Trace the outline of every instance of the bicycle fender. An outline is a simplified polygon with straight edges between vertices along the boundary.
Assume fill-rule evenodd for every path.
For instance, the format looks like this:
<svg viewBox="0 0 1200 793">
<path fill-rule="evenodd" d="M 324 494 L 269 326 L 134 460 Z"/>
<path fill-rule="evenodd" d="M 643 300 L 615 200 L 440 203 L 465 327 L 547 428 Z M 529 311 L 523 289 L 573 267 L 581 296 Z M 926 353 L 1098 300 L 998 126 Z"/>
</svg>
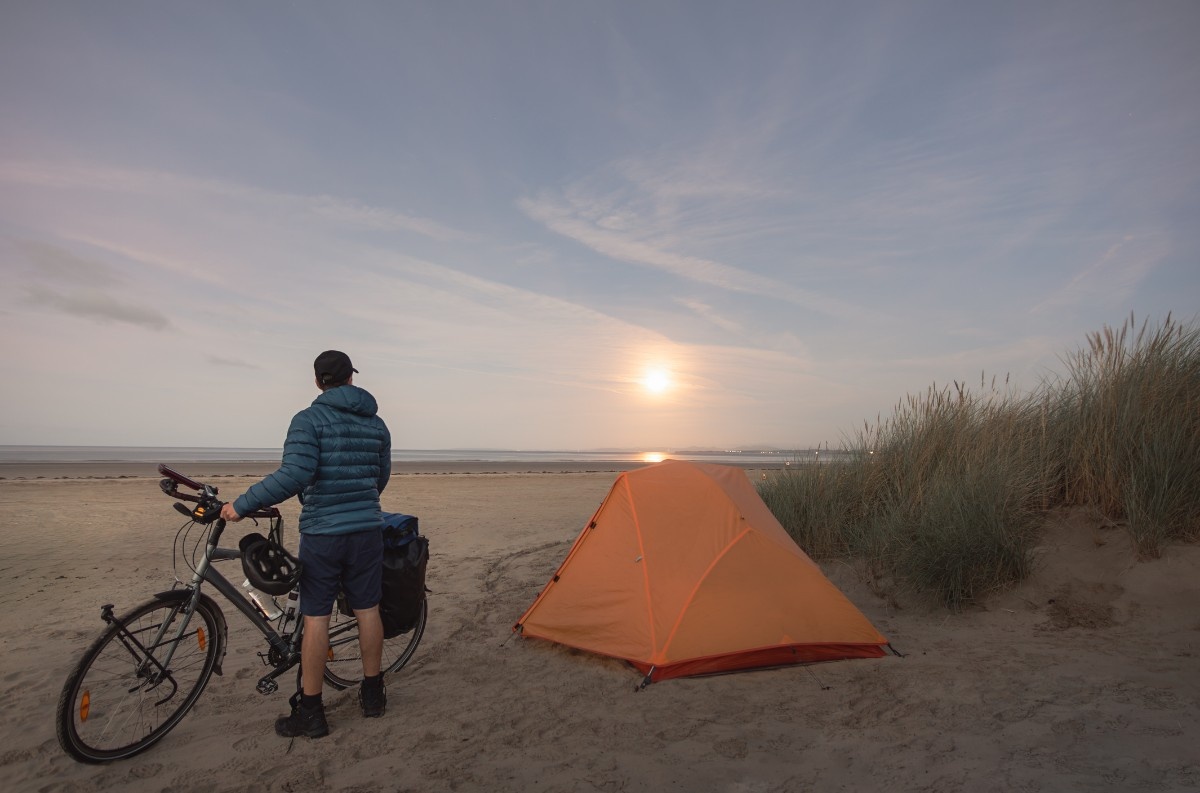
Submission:
<svg viewBox="0 0 1200 793">
<path fill-rule="evenodd" d="M 228 632 L 227 623 L 222 610 L 214 599 L 202 592 L 199 599 L 211 610 L 215 617 L 219 636 L 212 638 L 219 643 L 214 666 L 214 673 L 223 676 L 222 666 L 227 647 L 227 638 Z M 174 589 L 154 594 L 154 598 L 161 601 L 189 601 L 193 593 L 187 589 Z"/>
</svg>

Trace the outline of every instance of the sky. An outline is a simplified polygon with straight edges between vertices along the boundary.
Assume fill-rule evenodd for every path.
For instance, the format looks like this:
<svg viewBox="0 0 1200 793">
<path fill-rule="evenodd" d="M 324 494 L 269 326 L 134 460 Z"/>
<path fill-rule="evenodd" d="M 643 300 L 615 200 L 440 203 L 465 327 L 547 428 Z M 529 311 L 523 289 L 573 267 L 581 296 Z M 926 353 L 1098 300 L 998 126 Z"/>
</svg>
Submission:
<svg viewBox="0 0 1200 793">
<path fill-rule="evenodd" d="M 1062 359 L 1103 327 L 1200 316 L 1200 4 L 1191 0 L 1039 2 L 741 2 L 636 0 L 604 2 L 84 2 L 4 0 L 0 15 L 0 444 L 280 447 L 291 416 L 315 399 L 311 362 L 325 348 L 347 351 L 392 431 L 395 448 L 652 449 L 837 446 L 911 395 L 958 381 L 977 387 L 994 377 L 1024 391 L 1064 370 Z"/>
</svg>

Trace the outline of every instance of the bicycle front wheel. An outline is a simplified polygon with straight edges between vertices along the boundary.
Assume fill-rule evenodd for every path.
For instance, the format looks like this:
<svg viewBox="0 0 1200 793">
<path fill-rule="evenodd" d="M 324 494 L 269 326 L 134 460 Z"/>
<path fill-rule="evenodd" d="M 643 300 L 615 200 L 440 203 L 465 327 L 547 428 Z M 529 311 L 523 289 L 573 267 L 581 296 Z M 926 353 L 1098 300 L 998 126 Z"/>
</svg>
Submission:
<svg viewBox="0 0 1200 793">
<path fill-rule="evenodd" d="M 64 685 L 57 707 L 57 737 L 64 750 L 79 761 L 97 763 L 130 757 L 150 747 L 172 729 L 195 703 L 214 670 L 224 640 L 218 615 L 202 600 L 190 617 L 185 610 L 191 594 L 182 592 L 180 597 L 152 600 L 135 608 L 108 627 L 86 651 Z"/>
<path fill-rule="evenodd" d="M 353 617 L 345 617 L 335 605 L 330 626 L 330 647 L 324 677 L 335 689 L 345 689 L 359 684 L 363 677 L 357 622 Z M 416 650 L 426 628 L 428 599 L 424 599 L 416 622 L 412 630 L 384 640 L 381 669 L 384 674 L 395 672 L 409 662 Z"/>
</svg>

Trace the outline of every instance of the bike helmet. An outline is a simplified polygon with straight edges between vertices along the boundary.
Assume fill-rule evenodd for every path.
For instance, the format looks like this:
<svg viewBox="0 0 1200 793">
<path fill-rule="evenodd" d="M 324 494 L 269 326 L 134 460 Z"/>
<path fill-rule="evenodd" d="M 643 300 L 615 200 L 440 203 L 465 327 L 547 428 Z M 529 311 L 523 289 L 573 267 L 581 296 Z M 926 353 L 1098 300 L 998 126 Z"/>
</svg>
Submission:
<svg viewBox="0 0 1200 793">
<path fill-rule="evenodd" d="M 299 560 L 280 545 L 269 540 L 259 533 L 252 533 L 243 537 L 239 544 L 242 555 L 242 565 L 246 577 L 255 588 L 270 595 L 285 595 L 291 591 L 299 581 L 302 566 Z"/>
</svg>

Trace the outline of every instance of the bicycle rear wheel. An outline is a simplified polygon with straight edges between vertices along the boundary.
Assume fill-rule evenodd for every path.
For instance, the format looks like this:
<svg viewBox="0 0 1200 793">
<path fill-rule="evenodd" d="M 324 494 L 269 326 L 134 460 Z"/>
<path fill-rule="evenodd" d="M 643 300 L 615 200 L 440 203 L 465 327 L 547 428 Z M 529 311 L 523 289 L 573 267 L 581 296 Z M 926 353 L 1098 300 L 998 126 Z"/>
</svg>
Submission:
<svg viewBox="0 0 1200 793">
<path fill-rule="evenodd" d="M 136 607 L 107 628 L 87 650 L 65 682 L 57 707 L 57 737 L 64 750 L 79 761 L 95 763 L 127 758 L 150 747 L 170 731 L 191 708 L 209 680 L 222 651 L 223 636 L 221 619 L 203 599 L 189 619 L 184 610 L 191 592 L 182 591 L 179 597 L 151 600 Z"/>
<path fill-rule="evenodd" d="M 360 684 L 362 677 L 361 649 L 359 645 L 357 622 L 353 617 L 345 617 L 335 605 L 330 624 L 330 647 L 324 678 L 336 689 L 344 689 Z M 427 619 L 427 599 L 424 599 L 415 626 L 409 631 L 384 640 L 381 669 L 384 674 L 395 672 L 409 662 L 416 650 L 425 630 Z"/>
</svg>

